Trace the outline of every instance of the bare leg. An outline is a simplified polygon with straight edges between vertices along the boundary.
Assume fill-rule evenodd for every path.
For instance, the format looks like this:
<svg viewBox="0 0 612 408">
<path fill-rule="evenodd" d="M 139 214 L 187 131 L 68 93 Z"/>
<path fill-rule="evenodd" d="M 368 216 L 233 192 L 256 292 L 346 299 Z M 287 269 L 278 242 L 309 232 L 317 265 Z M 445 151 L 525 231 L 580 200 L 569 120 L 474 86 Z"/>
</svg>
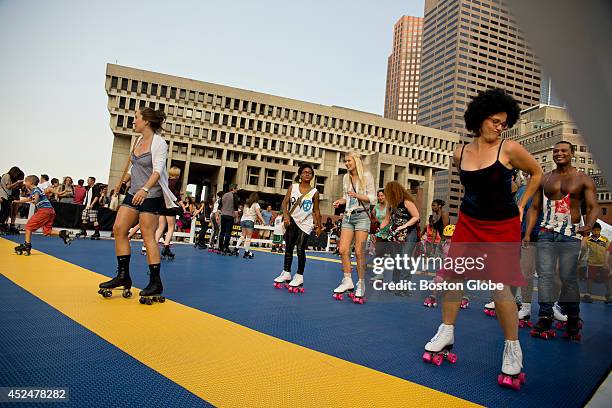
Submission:
<svg viewBox="0 0 612 408">
<path fill-rule="evenodd" d="M 149 265 L 160 263 L 160 255 L 159 248 L 155 239 L 155 232 L 158 226 L 159 218 L 157 215 L 148 213 L 140 213 L 139 218 L 144 243 L 147 250 L 147 260 Z"/>
<path fill-rule="evenodd" d="M 352 267 L 350 259 L 352 240 L 353 242 L 354 231 L 349 229 L 343 229 L 340 239 L 339 250 L 341 257 L 343 273 L 350 276 L 352 271 Z"/>
<path fill-rule="evenodd" d="M 113 228 L 113 232 L 115 240 L 115 248 L 117 256 L 121 256 L 130 255 L 131 251 L 128 235 L 130 228 L 137 224 L 138 218 L 138 211 L 132 208 L 125 206 L 121 206 L 118 211 Z"/>
</svg>

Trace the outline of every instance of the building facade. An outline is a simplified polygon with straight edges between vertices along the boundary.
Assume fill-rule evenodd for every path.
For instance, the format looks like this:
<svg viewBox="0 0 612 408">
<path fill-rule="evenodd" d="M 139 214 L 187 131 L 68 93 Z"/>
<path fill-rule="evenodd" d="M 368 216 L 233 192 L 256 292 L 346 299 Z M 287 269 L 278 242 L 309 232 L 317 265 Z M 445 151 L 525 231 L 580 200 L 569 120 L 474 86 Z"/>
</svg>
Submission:
<svg viewBox="0 0 612 408">
<path fill-rule="evenodd" d="M 417 116 L 418 88 L 420 71 L 423 17 L 402 16 L 394 25 L 392 52 L 388 59 L 387 79 L 384 112 L 384 117 L 416 124 Z"/>
<path fill-rule="evenodd" d="M 379 187 L 394 179 L 417 191 L 424 203 L 433 198 L 433 172 L 448 167 L 458 136 L 452 133 L 387 119 L 380 116 L 340 107 L 322 105 L 117 65 L 107 64 L 105 85 L 108 96 L 111 129 L 114 136 L 109 179 L 111 186 L 117 182 L 136 136 L 132 129 L 135 110 L 147 106 L 164 110 L 168 115 L 163 134 L 169 145 L 168 166 L 175 165 L 182 169 L 183 186 L 192 184 L 211 193 L 225 189 L 229 183 L 235 183 L 245 192 L 258 191 L 261 199 L 278 208 L 287 188 L 291 184 L 300 163 L 311 163 L 315 170 L 317 187 L 321 197 L 321 211 L 326 214 L 333 214 L 331 203 L 342 195 L 341 179 L 345 169 L 342 156 L 350 150 L 364 154 L 365 163 Z"/>
<path fill-rule="evenodd" d="M 540 104 L 522 111 L 519 121 L 513 128 L 502 133 L 502 137 L 517 141 L 529 151 L 539 163 L 545 173 L 554 170 L 556 166 L 553 160 L 553 148 L 556 143 L 563 141 L 571 143 L 576 148 L 573 160 L 573 165 L 576 169 L 589 175 L 593 178 L 597 187 L 597 198 L 602 206 L 602 210 L 600 216 L 605 222 L 610 223 L 612 216 L 609 212 L 612 195 L 608 189 L 607 183 L 595 161 L 590 150 L 575 123 L 571 118 L 565 108 Z"/>
<path fill-rule="evenodd" d="M 462 143 L 468 142 L 470 137 L 465 128 L 463 115 L 470 99 L 480 91 L 496 87 L 505 89 L 517 99 L 522 109 L 537 105 L 540 100 L 540 70 L 535 57 L 504 2 L 500 0 L 425 0 L 421 73 L 419 86 L 418 117 L 417 124 L 449 131 L 460 135 Z M 456 217 L 462 192 L 456 168 L 451 167 L 449 196 L 447 200 L 452 221 Z"/>
</svg>

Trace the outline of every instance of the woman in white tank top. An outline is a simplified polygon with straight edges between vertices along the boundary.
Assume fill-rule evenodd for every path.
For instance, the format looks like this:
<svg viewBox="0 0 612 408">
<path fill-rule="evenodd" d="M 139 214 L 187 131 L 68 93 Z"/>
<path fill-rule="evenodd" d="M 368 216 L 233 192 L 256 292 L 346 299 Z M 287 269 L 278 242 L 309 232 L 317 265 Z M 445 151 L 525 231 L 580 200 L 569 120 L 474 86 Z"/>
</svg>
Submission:
<svg viewBox="0 0 612 408">
<path fill-rule="evenodd" d="M 283 219 L 286 228 L 285 237 L 286 246 L 283 271 L 274 281 L 274 287 L 279 288 L 286 287 L 293 293 L 303 292 L 303 276 L 306 259 L 305 251 L 309 236 L 314 229 L 317 236 L 321 234 L 322 228 L 319 206 L 319 194 L 316 188 L 311 187 L 311 183 L 314 177 L 314 170 L 310 164 L 302 164 L 298 170 L 297 183 L 291 185 L 282 203 Z M 294 248 L 297 248 L 298 262 L 298 271 L 291 279 L 291 269 Z"/>
<path fill-rule="evenodd" d="M 238 241 L 235 248 L 237 254 L 239 246 L 244 242 L 244 258 L 252 259 L 254 256 L 250 250 L 251 237 L 253 233 L 255 222 L 257 219 L 263 226 L 265 223 L 261 214 L 261 209 L 258 203 L 259 198 L 256 192 L 251 193 L 244 206 L 240 224 L 241 228 L 241 236 Z"/>
</svg>

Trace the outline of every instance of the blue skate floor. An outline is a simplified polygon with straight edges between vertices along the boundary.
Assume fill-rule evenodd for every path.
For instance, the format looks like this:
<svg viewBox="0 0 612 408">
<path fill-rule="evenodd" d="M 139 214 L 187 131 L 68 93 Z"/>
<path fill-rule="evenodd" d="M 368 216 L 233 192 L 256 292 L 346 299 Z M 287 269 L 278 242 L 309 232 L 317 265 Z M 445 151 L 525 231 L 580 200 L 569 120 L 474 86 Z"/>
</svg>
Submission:
<svg viewBox="0 0 612 408">
<path fill-rule="evenodd" d="M 582 342 L 568 342 L 559 335 L 551 341 L 531 338 L 528 329 L 519 329 L 527 381 L 519 392 L 499 387 L 497 381 L 503 347 L 503 337 L 496 320 L 483 314 L 482 305 L 488 301 L 488 292 L 472 293 L 470 308 L 460 311 L 455 333 L 455 350 L 460 360 L 454 366 L 444 362 L 440 367 L 422 362 L 423 346 L 435 332 L 440 322 L 440 310 L 423 308 L 424 292 L 415 292 L 412 297 L 379 296 L 371 291 L 366 305 L 332 299 L 331 292 L 341 279 L 340 263 L 308 258 L 305 276 L 306 294 L 294 295 L 272 288 L 272 281 L 282 270 L 282 255 L 257 251 L 253 260 L 217 255 L 185 245 L 175 245 L 176 260 L 162 262 L 164 295 L 175 302 L 219 317 L 256 331 L 481 405 L 500 407 L 579 407 L 584 405 L 611 370 L 612 307 L 599 302 L 581 305 L 584 326 Z M 6 277 L 0 267 L 0 387 L 70 387 L 70 402 L 57 406 L 211 406 L 207 402 L 76 322 Z M 77 240 L 67 247 L 57 239 L 34 236 L 33 247 L 41 252 L 109 277 L 115 275 L 114 241 Z M 134 286 L 142 288 L 148 283 L 146 262 L 138 242 L 133 244 L 131 271 Z M 359 394 L 377 392 L 365 381 L 359 389 L 338 389 L 338 393 L 346 393 L 346 404 L 359 405 Z M 397 406 L 415 406 L 409 401 L 397 401 Z M 337 260 L 334 256 L 309 253 L 309 255 Z M 299 387 L 299 382 L 282 385 L 286 388 Z M 242 406 L 251 405 L 245 396 Z M 537 315 L 537 304 L 531 311 Z M 298 262 L 294 257 L 294 272 Z"/>
</svg>

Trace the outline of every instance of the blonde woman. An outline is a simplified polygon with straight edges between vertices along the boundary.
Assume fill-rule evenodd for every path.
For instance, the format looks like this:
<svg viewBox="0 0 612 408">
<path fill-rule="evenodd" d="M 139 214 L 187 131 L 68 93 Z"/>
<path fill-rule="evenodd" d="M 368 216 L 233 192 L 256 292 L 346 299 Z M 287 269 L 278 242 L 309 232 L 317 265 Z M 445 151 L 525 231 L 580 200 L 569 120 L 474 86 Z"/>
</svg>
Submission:
<svg viewBox="0 0 612 408">
<path fill-rule="evenodd" d="M 170 190 L 177 198 L 178 207 L 163 209 L 159 218 L 159 224 L 155 234 L 156 243 L 161 238 L 167 225 L 167 230 L 164 241 L 164 247 L 160 255 L 165 259 L 174 259 L 175 255 L 170 249 L 170 245 L 173 234 L 175 230 L 176 222 L 176 216 L 179 214 L 177 210 L 187 211 L 180 196 L 181 188 L 181 180 L 180 182 L 181 169 L 173 165 L 169 170 L 168 175 L 168 186 Z"/>
<path fill-rule="evenodd" d="M 341 257 L 344 276 L 340 285 L 334 289 L 334 299 L 342 300 L 344 292 L 352 293 L 355 288 L 352 278 L 352 268 L 350 259 L 351 251 L 351 245 L 354 239 L 355 254 L 357 262 L 358 282 L 353 298 L 355 303 L 363 303 L 365 294 L 364 278 L 365 274 L 365 246 L 370 230 L 370 205 L 376 204 L 376 193 L 373 176 L 365 170 L 360 155 L 356 153 L 350 153 L 345 156 L 345 165 L 348 172 L 343 177 L 343 198 L 337 200 L 333 203 L 334 209 L 346 204 L 346 208 L 342 222 L 339 250 Z"/>
</svg>

